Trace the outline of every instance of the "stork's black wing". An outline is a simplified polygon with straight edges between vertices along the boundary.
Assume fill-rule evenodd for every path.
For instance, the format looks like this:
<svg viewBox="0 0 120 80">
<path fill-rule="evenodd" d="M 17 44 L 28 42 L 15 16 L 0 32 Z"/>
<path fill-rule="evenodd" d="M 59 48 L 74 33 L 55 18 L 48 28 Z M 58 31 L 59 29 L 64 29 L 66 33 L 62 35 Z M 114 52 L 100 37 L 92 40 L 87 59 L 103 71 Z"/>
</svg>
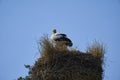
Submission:
<svg viewBox="0 0 120 80">
<path fill-rule="evenodd" d="M 65 34 L 56 34 L 58 35 L 62 35 L 64 37 L 68 36 Z"/>
<path fill-rule="evenodd" d="M 68 38 L 64 37 L 60 37 L 62 38 L 57 38 L 53 40 L 58 41 L 65 41 L 65 44 L 69 46 L 72 46 L 73 45 L 72 41 Z"/>
</svg>

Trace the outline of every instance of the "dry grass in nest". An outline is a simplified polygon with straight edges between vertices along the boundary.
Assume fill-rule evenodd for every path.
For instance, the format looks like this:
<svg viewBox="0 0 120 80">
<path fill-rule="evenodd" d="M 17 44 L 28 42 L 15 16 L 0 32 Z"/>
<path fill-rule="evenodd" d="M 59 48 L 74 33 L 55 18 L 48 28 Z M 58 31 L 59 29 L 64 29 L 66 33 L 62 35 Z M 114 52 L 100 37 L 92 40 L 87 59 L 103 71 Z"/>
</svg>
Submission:
<svg viewBox="0 0 120 80">
<path fill-rule="evenodd" d="M 67 47 L 61 46 L 57 46 L 57 47 L 51 43 L 47 37 L 43 37 L 40 42 L 41 49 L 40 54 L 41 52 L 41 57 L 36 61 L 34 66 L 32 70 L 32 80 L 102 80 L 103 70 L 102 65 L 103 61 L 101 61 L 104 55 L 104 51 L 102 46 L 94 45 L 96 46 L 89 47 L 86 53 L 84 53 L 74 49 L 67 49 Z"/>
</svg>

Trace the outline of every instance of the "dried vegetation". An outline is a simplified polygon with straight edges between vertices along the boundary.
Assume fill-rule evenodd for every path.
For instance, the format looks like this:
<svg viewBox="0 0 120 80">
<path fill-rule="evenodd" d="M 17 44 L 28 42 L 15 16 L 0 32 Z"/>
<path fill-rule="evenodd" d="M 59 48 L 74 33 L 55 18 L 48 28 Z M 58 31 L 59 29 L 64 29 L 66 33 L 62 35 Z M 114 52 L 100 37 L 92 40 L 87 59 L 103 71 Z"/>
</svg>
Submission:
<svg viewBox="0 0 120 80">
<path fill-rule="evenodd" d="M 103 45 L 102 45 L 98 43 L 93 44 L 93 45 L 88 47 L 87 51 L 84 53 L 75 49 L 69 49 L 65 46 L 56 46 L 62 43 L 58 43 L 57 45 L 53 45 L 49 40 L 47 37 L 43 37 L 40 41 L 40 52 L 41 56 L 40 57 L 35 63 L 31 72 L 32 72 L 31 77 L 32 80 L 102 80 L 103 74 L 103 70 L 102 66 L 103 62 L 104 54 L 105 51 Z"/>
</svg>

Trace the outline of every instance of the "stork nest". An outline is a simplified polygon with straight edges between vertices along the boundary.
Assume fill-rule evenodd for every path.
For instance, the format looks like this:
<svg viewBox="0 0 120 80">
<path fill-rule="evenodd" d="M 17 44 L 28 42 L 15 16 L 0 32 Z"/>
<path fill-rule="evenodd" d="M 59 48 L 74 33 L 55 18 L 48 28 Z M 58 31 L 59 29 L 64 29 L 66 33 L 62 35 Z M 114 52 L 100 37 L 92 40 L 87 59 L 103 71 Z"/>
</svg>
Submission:
<svg viewBox="0 0 120 80">
<path fill-rule="evenodd" d="M 87 48 L 89 49 L 84 53 L 75 49 L 69 49 L 63 46 L 57 47 L 56 47 L 51 43 L 50 42 L 48 38 L 45 37 L 41 39 L 40 43 L 39 43 L 41 47 L 40 50 L 41 57 L 36 61 L 32 69 L 32 73 L 31 76 L 32 80 L 102 80 L 103 74 L 103 69 L 102 67 L 104 54 L 104 50 L 103 46 L 97 43 Z"/>
</svg>

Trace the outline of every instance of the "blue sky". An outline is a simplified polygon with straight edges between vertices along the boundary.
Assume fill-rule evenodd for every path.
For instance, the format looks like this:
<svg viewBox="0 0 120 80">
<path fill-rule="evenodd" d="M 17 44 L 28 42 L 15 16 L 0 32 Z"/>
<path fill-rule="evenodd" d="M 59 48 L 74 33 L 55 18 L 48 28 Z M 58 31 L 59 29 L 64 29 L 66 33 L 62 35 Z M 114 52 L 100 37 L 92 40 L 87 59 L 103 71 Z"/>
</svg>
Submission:
<svg viewBox="0 0 120 80">
<path fill-rule="evenodd" d="M 82 51 L 86 51 L 86 47 L 96 39 L 96 40 L 101 42 L 104 43 L 105 47 L 106 47 L 105 62 L 106 65 L 104 66 L 105 72 L 104 80 L 120 80 L 120 74 L 119 70 L 120 66 L 119 58 L 120 54 L 120 46 L 119 48 L 120 42 L 120 35 L 119 37 L 120 31 L 120 0 L 0 0 L 0 80 L 14 80 L 21 76 L 26 76 L 28 70 L 24 68 L 24 64 L 28 64 L 33 65 L 36 60 L 40 56 L 37 47 L 37 42 L 43 34 L 47 34 L 50 36 L 52 32 L 50 31 L 54 28 L 56 28 L 58 32 L 62 33 L 66 33 L 68 36 L 73 42 L 74 46 L 72 46 Z"/>
</svg>

